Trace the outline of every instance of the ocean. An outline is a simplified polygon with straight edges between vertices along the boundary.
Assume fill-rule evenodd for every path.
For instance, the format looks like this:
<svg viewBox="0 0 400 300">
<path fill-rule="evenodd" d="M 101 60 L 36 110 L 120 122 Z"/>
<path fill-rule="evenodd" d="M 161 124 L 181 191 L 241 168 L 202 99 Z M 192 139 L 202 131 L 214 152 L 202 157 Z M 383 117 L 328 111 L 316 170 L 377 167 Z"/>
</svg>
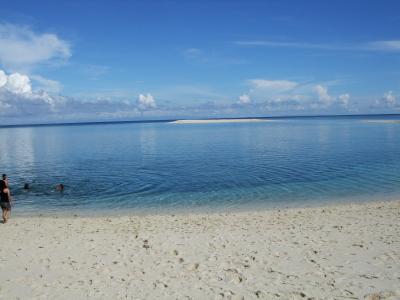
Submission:
<svg viewBox="0 0 400 300">
<path fill-rule="evenodd" d="M 104 214 L 151 213 L 185 211 L 230 211 L 279 207 L 324 205 L 335 202 L 351 202 L 396 199 L 400 199 L 400 115 L 384 116 L 364 116 L 273 118 L 268 122 L 205 124 L 174 124 L 169 122 L 84 124 L 71 125 L 7 127 L 0 128 L 0 173 L 7 173 L 15 203 L 13 213 L 20 215 L 59 214 Z M 55 186 L 61 182 L 66 186 L 63 192 L 56 191 Z M 24 183 L 30 184 L 30 190 L 24 190 Z"/>
</svg>

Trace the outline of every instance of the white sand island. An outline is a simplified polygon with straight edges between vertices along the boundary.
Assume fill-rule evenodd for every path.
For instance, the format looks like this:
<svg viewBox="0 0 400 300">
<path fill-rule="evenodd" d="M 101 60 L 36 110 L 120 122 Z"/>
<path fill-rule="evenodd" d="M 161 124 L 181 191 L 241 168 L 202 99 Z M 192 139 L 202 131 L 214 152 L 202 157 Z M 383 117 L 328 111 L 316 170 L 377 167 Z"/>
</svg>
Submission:
<svg viewBox="0 0 400 300">
<path fill-rule="evenodd" d="M 0 250 L 0 299 L 281 299 L 400 299 L 400 201 L 333 206 L 325 207 L 232 213 L 159 215 L 108 217 L 14 217 L 6 224 L 0 224 L 1 245 Z"/>
<path fill-rule="evenodd" d="M 376 123 L 393 124 L 400 124 L 400 120 L 392 119 L 394 120 L 368 120 L 362 121 L 365 123 Z"/>
<path fill-rule="evenodd" d="M 176 124 L 200 124 L 219 123 L 240 123 L 261 122 L 268 122 L 272 120 L 253 118 L 251 119 L 188 119 L 176 120 L 169 123 Z"/>
</svg>

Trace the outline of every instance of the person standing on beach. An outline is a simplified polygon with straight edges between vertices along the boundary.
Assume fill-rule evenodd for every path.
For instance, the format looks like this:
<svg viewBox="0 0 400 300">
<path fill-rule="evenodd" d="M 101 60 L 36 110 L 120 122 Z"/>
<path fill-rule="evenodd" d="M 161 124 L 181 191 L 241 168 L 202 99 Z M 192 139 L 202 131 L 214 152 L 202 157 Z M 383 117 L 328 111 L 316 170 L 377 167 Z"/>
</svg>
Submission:
<svg viewBox="0 0 400 300">
<path fill-rule="evenodd" d="M 2 209 L 2 211 L 3 223 L 7 223 L 8 220 L 10 216 L 11 208 L 11 204 L 12 200 L 9 188 L 7 176 L 8 175 L 4 174 L 2 176 L 2 180 L 0 180 L 0 205 Z"/>
</svg>

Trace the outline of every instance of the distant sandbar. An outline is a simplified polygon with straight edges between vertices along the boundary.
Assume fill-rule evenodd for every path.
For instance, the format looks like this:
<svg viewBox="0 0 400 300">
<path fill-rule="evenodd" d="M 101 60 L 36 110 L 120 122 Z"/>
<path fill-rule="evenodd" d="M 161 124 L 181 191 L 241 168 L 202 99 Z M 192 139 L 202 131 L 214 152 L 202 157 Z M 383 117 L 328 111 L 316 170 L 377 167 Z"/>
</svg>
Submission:
<svg viewBox="0 0 400 300">
<path fill-rule="evenodd" d="M 182 120 L 178 120 L 170 122 L 170 123 L 181 124 L 200 124 L 219 123 L 241 123 L 260 122 L 267 122 L 271 120 L 252 118 L 254 119 L 198 119 Z"/>
<path fill-rule="evenodd" d="M 393 119 L 395 120 L 366 120 L 363 122 L 370 123 L 378 123 L 393 124 L 400 124 L 400 120 Z"/>
</svg>

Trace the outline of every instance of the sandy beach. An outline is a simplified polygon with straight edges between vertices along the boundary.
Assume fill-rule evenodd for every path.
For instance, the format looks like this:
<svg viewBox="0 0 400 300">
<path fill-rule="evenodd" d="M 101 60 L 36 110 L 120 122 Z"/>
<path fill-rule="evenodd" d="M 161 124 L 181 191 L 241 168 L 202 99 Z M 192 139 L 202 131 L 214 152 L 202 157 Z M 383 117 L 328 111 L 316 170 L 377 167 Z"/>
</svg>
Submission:
<svg viewBox="0 0 400 300">
<path fill-rule="evenodd" d="M 306 208 L 220 214 L 191 214 L 106 217 L 13 217 L 8 224 L 0 224 L 1 243 L 0 252 L 0 299 L 261 299 L 400 299 L 400 201 L 377 203 L 342 205 L 317 208 Z"/>
<path fill-rule="evenodd" d="M 178 120 L 170 122 L 172 124 L 202 124 L 221 123 L 243 123 L 262 122 L 271 122 L 271 120 L 253 118 L 249 119 L 247 118 L 245 119 L 198 119 Z"/>
</svg>

